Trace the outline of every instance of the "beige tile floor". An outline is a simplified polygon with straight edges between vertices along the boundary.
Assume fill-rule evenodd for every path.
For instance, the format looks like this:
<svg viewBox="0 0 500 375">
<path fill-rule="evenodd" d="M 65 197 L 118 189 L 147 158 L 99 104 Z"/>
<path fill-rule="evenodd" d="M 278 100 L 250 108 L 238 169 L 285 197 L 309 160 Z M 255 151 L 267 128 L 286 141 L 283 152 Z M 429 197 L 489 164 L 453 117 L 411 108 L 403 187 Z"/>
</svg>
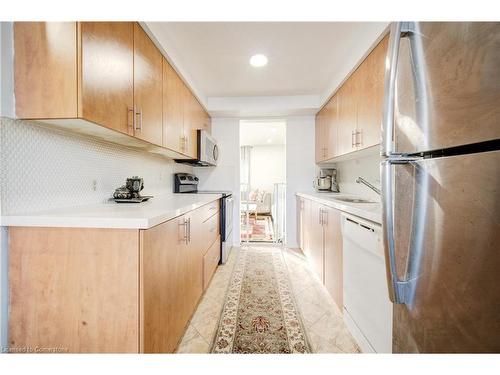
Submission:
<svg viewBox="0 0 500 375">
<path fill-rule="evenodd" d="M 321 283 L 314 275 L 310 269 L 305 258 L 300 251 L 283 248 L 283 252 L 298 307 L 302 315 L 305 328 L 313 353 L 359 353 L 358 348 L 343 322 L 341 313 Z M 177 351 L 179 353 L 209 353 L 217 328 L 225 297 L 225 293 L 231 279 L 231 275 L 237 256 L 238 249 L 234 247 L 228 261 L 225 265 L 219 266 L 207 290 L 201 300 L 194 314 Z"/>
</svg>

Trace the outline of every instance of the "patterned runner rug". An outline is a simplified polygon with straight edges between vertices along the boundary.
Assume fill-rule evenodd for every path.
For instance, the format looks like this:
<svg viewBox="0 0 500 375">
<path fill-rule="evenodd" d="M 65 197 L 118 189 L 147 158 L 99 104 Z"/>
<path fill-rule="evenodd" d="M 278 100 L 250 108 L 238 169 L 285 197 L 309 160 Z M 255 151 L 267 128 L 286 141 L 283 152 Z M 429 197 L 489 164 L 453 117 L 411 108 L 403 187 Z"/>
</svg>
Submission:
<svg viewBox="0 0 500 375">
<path fill-rule="evenodd" d="M 309 353 L 310 349 L 299 313 L 294 300 L 285 263 L 280 249 L 263 247 L 242 247 L 234 269 L 231 282 L 228 289 L 219 325 L 212 348 L 212 353 L 242 353 L 271 354 L 284 353 Z"/>
</svg>

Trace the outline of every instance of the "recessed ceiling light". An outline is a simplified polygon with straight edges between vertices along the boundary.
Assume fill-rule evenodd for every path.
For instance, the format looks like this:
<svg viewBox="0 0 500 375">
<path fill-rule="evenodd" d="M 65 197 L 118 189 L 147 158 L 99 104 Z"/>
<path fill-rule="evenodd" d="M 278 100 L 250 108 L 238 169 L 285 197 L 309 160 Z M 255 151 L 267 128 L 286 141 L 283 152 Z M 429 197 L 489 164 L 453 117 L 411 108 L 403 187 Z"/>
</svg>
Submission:
<svg viewBox="0 0 500 375">
<path fill-rule="evenodd" d="M 277 132 L 277 129 L 276 128 L 272 128 L 272 132 L 275 133 Z"/>
<path fill-rule="evenodd" d="M 261 54 L 254 54 L 250 59 L 250 64 L 254 67 L 261 67 L 267 65 L 268 60 L 266 56 Z"/>
<path fill-rule="evenodd" d="M 272 141 L 269 137 L 267 140 L 267 143 L 271 143 Z"/>
</svg>

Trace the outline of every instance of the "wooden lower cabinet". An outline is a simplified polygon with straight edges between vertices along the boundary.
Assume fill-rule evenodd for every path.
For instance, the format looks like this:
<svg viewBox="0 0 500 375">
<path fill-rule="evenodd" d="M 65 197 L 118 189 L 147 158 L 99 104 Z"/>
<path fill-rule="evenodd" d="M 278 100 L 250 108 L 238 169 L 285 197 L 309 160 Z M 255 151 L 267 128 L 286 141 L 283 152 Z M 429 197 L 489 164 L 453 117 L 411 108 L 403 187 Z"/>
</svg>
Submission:
<svg viewBox="0 0 500 375">
<path fill-rule="evenodd" d="M 299 241 L 301 248 L 308 260 L 312 269 L 324 285 L 331 296 L 341 311 L 343 306 L 342 263 L 342 246 L 341 219 L 340 211 L 323 205 L 314 201 L 300 197 L 297 201 L 299 205 L 297 210 L 298 214 L 299 230 L 301 237 Z"/>
<path fill-rule="evenodd" d="M 313 201 L 312 200 L 308 206 L 309 209 L 307 215 L 307 225 L 305 230 L 308 232 L 309 239 L 306 254 L 313 270 L 321 281 L 324 282 L 324 247 L 323 249 L 324 237 L 323 227 L 321 224 L 321 205 Z"/>
<path fill-rule="evenodd" d="M 10 290 L 9 343 L 10 348 L 45 348 L 73 353 L 169 353 L 174 352 L 201 297 L 218 263 L 217 257 L 220 247 L 219 226 L 213 244 L 205 240 L 214 235 L 203 225 L 205 206 L 146 230 L 128 229 L 56 228 L 9 227 L 9 286 Z M 210 219 L 218 220 L 218 211 Z"/>
<path fill-rule="evenodd" d="M 217 237 L 212 246 L 208 249 L 203 258 L 203 289 L 206 290 L 218 265 L 220 258 L 220 236 Z"/>
<path fill-rule="evenodd" d="M 150 229 L 141 231 L 141 265 L 140 269 L 141 291 L 140 307 L 142 319 L 140 333 L 141 352 L 152 353 L 170 352 L 174 351 L 188 321 L 191 315 L 192 306 L 197 301 L 191 301 L 193 295 L 189 275 L 189 257 L 187 253 L 188 246 L 181 235 L 184 231 L 185 217 L 181 216 Z"/>
<path fill-rule="evenodd" d="M 341 226 L 341 214 L 338 210 L 328 207 L 323 207 L 324 233 L 324 284 L 327 290 L 342 312 L 343 300 L 343 272 L 342 268 L 343 244 Z"/>
<path fill-rule="evenodd" d="M 139 349 L 139 236 L 137 230 L 74 228 L 36 228 L 14 227 L 9 229 L 9 285 L 10 289 L 9 338 L 9 348 L 43 348 L 73 353 L 137 353 Z"/>
</svg>

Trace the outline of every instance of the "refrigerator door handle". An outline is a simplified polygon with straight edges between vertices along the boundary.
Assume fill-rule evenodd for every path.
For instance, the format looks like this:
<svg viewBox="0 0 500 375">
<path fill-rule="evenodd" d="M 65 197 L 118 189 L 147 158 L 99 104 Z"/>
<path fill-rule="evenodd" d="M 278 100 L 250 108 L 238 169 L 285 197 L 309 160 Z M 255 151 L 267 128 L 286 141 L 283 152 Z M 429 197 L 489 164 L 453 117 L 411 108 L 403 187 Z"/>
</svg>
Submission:
<svg viewBox="0 0 500 375">
<path fill-rule="evenodd" d="M 386 71 L 384 81 L 384 95 L 383 104 L 382 129 L 381 155 L 386 157 L 394 154 L 395 149 L 393 140 L 394 126 L 395 100 L 395 93 L 397 73 L 397 67 L 399 52 L 400 40 L 402 36 L 405 36 L 414 31 L 414 22 L 393 22 L 391 26 L 388 50 L 386 58 Z"/>
<path fill-rule="evenodd" d="M 403 280 L 399 279 L 397 270 L 394 237 L 394 222 L 393 199 L 393 193 L 392 189 L 393 181 L 393 164 L 406 164 L 422 159 L 418 157 L 399 157 L 401 158 L 386 159 L 381 164 L 382 188 L 382 219 L 384 251 L 386 266 L 386 271 L 389 295 L 390 300 L 394 303 L 401 304 L 406 304 L 411 302 L 411 290 L 415 279 L 407 280 L 406 276 Z"/>
</svg>

